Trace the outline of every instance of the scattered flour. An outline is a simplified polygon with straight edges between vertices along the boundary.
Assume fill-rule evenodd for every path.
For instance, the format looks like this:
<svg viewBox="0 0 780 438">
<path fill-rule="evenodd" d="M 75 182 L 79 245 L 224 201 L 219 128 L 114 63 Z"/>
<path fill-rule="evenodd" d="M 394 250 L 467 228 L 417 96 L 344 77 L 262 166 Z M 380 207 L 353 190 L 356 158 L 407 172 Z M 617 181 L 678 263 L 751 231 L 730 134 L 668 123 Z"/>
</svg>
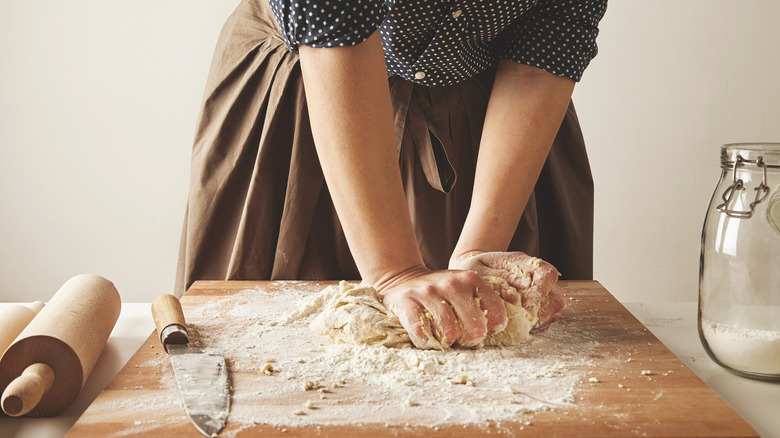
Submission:
<svg viewBox="0 0 780 438">
<path fill-rule="evenodd" d="M 309 324 L 326 297 L 298 290 L 295 284 L 280 282 L 284 289 L 270 293 L 260 289 L 248 289 L 232 295 L 229 300 L 210 300 L 184 306 L 193 345 L 221 349 L 226 354 L 233 392 L 228 427 L 220 436 L 232 436 L 260 424 L 279 426 L 380 424 L 390 426 L 414 425 L 434 428 L 442 425 L 521 421 L 520 414 L 577 406 L 576 386 L 594 363 L 588 352 L 598 345 L 592 334 L 578 327 L 578 316 L 564 309 L 559 320 L 545 331 L 532 335 L 520 346 L 473 349 L 425 350 L 339 343 L 310 331 Z M 104 414 L 108 419 L 122 409 L 150 414 L 115 436 L 157 430 L 165 425 L 155 411 L 161 406 L 183 410 L 173 375 L 167 367 L 161 383 L 166 390 L 163 397 L 157 390 L 154 399 L 138 391 L 128 391 L 108 404 L 112 411 Z M 161 352 L 142 367 L 162 367 L 169 358 Z M 98 422 L 101 416 L 92 414 Z"/>
</svg>

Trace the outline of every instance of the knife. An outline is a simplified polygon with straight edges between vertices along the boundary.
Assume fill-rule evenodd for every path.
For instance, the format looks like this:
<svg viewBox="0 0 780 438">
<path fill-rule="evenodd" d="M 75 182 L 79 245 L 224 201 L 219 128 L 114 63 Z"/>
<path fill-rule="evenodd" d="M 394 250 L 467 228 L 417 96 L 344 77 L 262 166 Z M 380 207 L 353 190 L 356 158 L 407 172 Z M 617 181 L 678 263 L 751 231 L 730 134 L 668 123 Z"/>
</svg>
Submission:
<svg viewBox="0 0 780 438">
<path fill-rule="evenodd" d="M 181 305 L 177 298 L 169 294 L 162 294 L 155 299 L 151 307 L 152 313 L 160 340 L 170 358 L 179 390 L 187 415 L 196 428 L 207 437 L 215 437 L 223 428 L 227 420 L 230 409 L 230 389 L 227 370 L 224 358 L 219 350 L 193 347 L 188 345 L 189 339 L 188 331 Z"/>
</svg>

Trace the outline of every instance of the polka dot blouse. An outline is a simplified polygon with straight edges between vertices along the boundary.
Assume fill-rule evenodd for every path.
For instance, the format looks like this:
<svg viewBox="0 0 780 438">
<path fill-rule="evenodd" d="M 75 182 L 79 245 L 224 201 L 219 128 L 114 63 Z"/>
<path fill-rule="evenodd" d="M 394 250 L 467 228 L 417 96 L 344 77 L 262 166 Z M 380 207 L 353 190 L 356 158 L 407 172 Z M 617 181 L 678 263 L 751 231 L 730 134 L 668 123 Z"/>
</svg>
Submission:
<svg viewBox="0 0 780 438">
<path fill-rule="evenodd" d="M 454 84 L 476 75 L 495 64 L 500 59 L 507 59 L 532 66 L 579 81 L 587 65 L 597 52 L 596 40 L 598 24 L 606 9 L 606 0 L 290 0 L 269 0 L 289 50 L 296 51 L 298 45 L 318 47 L 350 46 L 362 42 L 378 29 L 382 39 L 388 73 L 427 86 L 436 86 Z"/>
</svg>

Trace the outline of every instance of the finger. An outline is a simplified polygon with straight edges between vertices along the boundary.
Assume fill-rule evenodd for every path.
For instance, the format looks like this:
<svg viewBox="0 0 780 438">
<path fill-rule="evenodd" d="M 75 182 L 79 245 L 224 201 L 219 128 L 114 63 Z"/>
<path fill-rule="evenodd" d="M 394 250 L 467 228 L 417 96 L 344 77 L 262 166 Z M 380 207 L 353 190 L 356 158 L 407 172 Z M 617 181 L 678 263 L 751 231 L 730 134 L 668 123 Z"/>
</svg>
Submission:
<svg viewBox="0 0 780 438">
<path fill-rule="evenodd" d="M 523 294 L 522 304 L 529 311 L 539 306 L 557 281 L 559 275 L 557 269 L 549 263 L 521 252 L 513 252 L 509 253 L 489 253 L 483 254 L 485 264 L 505 272 L 500 277 L 505 279 L 511 285 Z"/>
<path fill-rule="evenodd" d="M 417 348 L 424 349 L 442 349 L 441 344 L 435 339 L 431 329 L 431 316 L 413 300 L 408 298 L 396 300 L 393 295 L 385 297 L 385 301 L 389 309 L 394 312 L 409 335 L 412 342 Z"/>
<path fill-rule="evenodd" d="M 503 275 L 500 271 L 495 270 L 495 275 L 487 275 L 482 277 L 494 291 L 499 294 L 502 300 L 516 305 L 521 303 L 521 296 L 518 292 L 517 289 L 509 285 L 507 281 L 498 275 Z"/>
<path fill-rule="evenodd" d="M 457 275 L 447 286 L 441 289 L 444 291 L 444 296 L 450 304 L 462 327 L 462 333 L 457 342 L 461 345 L 467 347 L 472 347 L 478 345 L 486 337 L 488 332 L 487 325 L 487 320 L 481 309 L 474 293 L 478 287 L 488 287 L 474 271 L 460 271 Z"/>
<path fill-rule="evenodd" d="M 558 279 L 559 274 L 556 268 L 551 264 L 541 259 L 535 257 L 531 257 L 522 253 L 517 254 L 513 253 L 513 256 L 510 261 L 519 268 L 520 272 L 529 273 L 532 281 L 532 285 L 538 289 L 545 291 L 549 291 Z"/>
<path fill-rule="evenodd" d="M 493 277 L 503 280 L 502 282 L 491 282 L 490 284 L 501 297 L 512 304 L 519 304 L 521 296 L 516 292 L 528 289 L 532 286 L 532 278 L 530 274 L 517 267 L 511 263 L 506 263 L 512 253 L 502 253 L 495 252 L 491 253 L 483 253 L 476 257 L 469 259 L 468 263 L 464 264 L 464 269 L 468 269 L 476 272 L 482 276 L 489 277 Z M 518 254 L 525 256 L 522 252 Z"/>
<path fill-rule="evenodd" d="M 495 333 L 503 330 L 506 328 L 508 321 L 504 302 L 497 292 L 489 285 L 483 281 L 484 285 L 476 288 L 475 293 L 480 307 L 486 318 L 488 333 Z"/>
<path fill-rule="evenodd" d="M 564 301 L 559 289 L 554 286 L 541 303 L 538 312 L 538 320 L 534 327 L 534 330 L 544 330 L 548 325 L 554 321 L 564 306 Z"/>
<path fill-rule="evenodd" d="M 432 318 L 431 325 L 434 335 L 444 347 L 448 347 L 461 337 L 462 333 L 461 327 L 450 304 L 439 295 L 435 294 L 431 292 L 418 294 L 416 297 L 420 306 L 427 310 Z"/>
<path fill-rule="evenodd" d="M 549 293 L 554 287 L 558 278 L 558 272 L 555 268 L 548 264 L 550 269 L 534 272 L 532 288 L 540 291 L 542 298 L 541 302 L 547 297 Z"/>
</svg>

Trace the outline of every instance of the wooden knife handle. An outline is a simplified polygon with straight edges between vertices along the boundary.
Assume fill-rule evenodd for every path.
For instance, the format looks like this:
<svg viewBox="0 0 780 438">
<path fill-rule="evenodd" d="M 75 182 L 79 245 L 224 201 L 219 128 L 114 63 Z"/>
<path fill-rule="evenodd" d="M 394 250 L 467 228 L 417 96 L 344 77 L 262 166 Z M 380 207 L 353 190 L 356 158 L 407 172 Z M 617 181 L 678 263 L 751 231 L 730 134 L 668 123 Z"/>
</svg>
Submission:
<svg viewBox="0 0 780 438">
<path fill-rule="evenodd" d="M 151 308 L 153 317 L 160 340 L 167 352 L 167 344 L 175 343 L 178 344 L 187 344 L 189 340 L 188 337 L 187 326 L 181 305 L 179 301 L 175 296 L 168 294 L 162 294 L 153 301 Z"/>
</svg>

